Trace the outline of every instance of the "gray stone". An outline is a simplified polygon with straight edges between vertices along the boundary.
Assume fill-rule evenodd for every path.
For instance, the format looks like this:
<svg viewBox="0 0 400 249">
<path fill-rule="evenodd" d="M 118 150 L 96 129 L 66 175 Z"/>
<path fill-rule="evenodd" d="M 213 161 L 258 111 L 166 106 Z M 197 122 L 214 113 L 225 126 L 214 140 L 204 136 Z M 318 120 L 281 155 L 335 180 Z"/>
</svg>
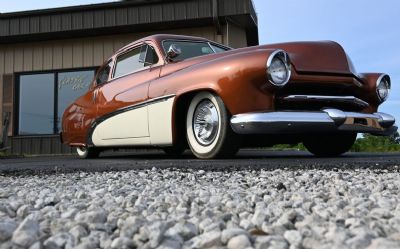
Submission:
<svg viewBox="0 0 400 249">
<path fill-rule="evenodd" d="M 17 227 L 17 226 L 16 222 L 10 219 L 11 220 L 8 220 L 0 221 L 0 242 L 6 241 L 6 240 L 10 239 L 13 233 Z"/>
<path fill-rule="evenodd" d="M 121 228 L 121 236 L 127 237 L 128 238 L 132 238 L 133 235 L 138 232 L 145 222 L 142 218 L 135 216 L 131 216 L 126 219 Z"/>
<path fill-rule="evenodd" d="M 239 228 L 233 228 L 231 229 L 226 229 L 222 231 L 221 235 L 221 239 L 222 243 L 226 244 L 232 238 L 239 235 L 246 235 L 246 237 L 248 236 L 248 232 L 246 230 Z"/>
<path fill-rule="evenodd" d="M 267 210 L 265 209 L 261 209 L 261 208 L 256 210 L 251 220 L 252 224 L 254 224 L 254 226 L 261 228 L 261 226 L 267 217 Z"/>
<path fill-rule="evenodd" d="M 132 239 L 131 239 L 124 237 L 119 237 L 115 239 L 114 239 L 111 244 L 111 248 L 114 249 L 128 249 L 135 248 L 135 244 Z"/>
<path fill-rule="evenodd" d="M 383 249 L 381 248 L 388 249 L 396 249 L 400 248 L 400 241 L 397 241 L 384 238 L 378 238 L 373 240 L 372 240 L 371 244 L 366 248 L 369 249 Z"/>
<path fill-rule="evenodd" d="M 257 236 L 254 244 L 256 249 L 262 249 L 266 248 L 271 249 L 285 249 L 289 248 L 289 246 L 285 239 L 281 236 L 277 236 L 271 235 L 273 236 Z"/>
<path fill-rule="evenodd" d="M 83 237 L 84 237 L 88 236 L 88 232 L 85 227 L 84 227 L 81 225 L 77 225 L 70 229 L 69 233 L 74 237 L 76 241 L 78 241 Z"/>
<path fill-rule="evenodd" d="M 83 242 L 79 244 L 75 247 L 73 248 L 76 249 L 96 249 L 98 248 L 98 244 L 94 242 L 86 241 L 84 242 Z"/>
<path fill-rule="evenodd" d="M 23 205 L 19 207 L 16 213 L 17 217 L 21 219 L 24 219 L 33 209 L 33 207 L 29 205 Z"/>
<path fill-rule="evenodd" d="M 149 245 L 154 248 L 158 246 L 163 239 L 164 238 L 164 234 L 173 224 L 169 222 L 156 221 L 154 222 L 148 226 L 148 229 Z"/>
<path fill-rule="evenodd" d="M 176 238 L 178 237 L 173 237 L 175 238 L 168 238 L 163 240 L 161 244 L 156 248 L 158 249 L 180 249 L 182 247 L 183 241 L 178 239 Z"/>
<path fill-rule="evenodd" d="M 46 249 L 54 249 L 71 248 L 75 247 L 76 243 L 76 241 L 72 235 L 68 233 L 59 233 L 57 234 L 52 236 L 45 240 L 43 244 L 44 245 Z"/>
<path fill-rule="evenodd" d="M 30 249 L 42 249 L 43 247 L 40 241 L 36 242 L 32 245 L 28 248 Z"/>
<path fill-rule="evenodd" d="M 291 246 L 300 247 L 302 240 L 302 236 L 300 232 L 296 230 L 289 230 L 284 233 L 284 238 L 289 242 Z"/>
<path fill-rule="evenodd" d="M 183 248 L 193 248 L 203 249 L 221 246 L 222 245 L 221 240 L 221 232 L 217 231 L 209 232 L 193 238 L 191 240 L 187 241 L 183 244 Z"/>
<path fill-rule="evenodd" d="M 242 234 L 234 237 L 230 239 L 227 245 L 227 248 L 230 249 L 245 249 L 249 247 L 251 247 L 251 243 L 249 239 L 246 235 Z"/>
<path fill-rule="evenodd" d="M 23 247 L 28 247 L 35 243 L 35 242 L 39 240 L 39 236 L 40 230 L 39 224 L 37 220 L 35 220 L 28 216 L 28 217 L 24 219 L 18 227 L 13 233 L 12 238 L 12 242 L 17 245 Z"/>
<path fill-rule="evenodd" d="M 182 237 L 185 241 L 188 240 L 189 240 L 195 236 L 198 235 L 199 232 L 197 227 L 195 224 L 188 222 L 179 222 L 172 227 L 167 230 L 165 234 L 167 236 L 173 236 L 178 235 Z"/>
<path fill-rule="evenodd" d="M 82 213 L 78 213 L 75 217 L 75 221 L 89 223 L 89 224 L 98 223 L 102 223 L 106 222 L 107 218 L 107 212 L 103 209 L 99 209 L 95 210 Z"/>
</svg>

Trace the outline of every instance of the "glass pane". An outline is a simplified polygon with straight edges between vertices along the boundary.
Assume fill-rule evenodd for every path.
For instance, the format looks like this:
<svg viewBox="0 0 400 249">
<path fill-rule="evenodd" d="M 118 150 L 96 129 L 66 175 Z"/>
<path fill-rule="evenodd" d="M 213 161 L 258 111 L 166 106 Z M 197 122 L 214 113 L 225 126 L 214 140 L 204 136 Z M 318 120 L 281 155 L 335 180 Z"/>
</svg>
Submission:
<svg viewBox="0 0 400 249">
<path fill-rule="evenodd" d="M 209 54 L 213 54 L 214 52 L 211 48 L 208 43 L 204 42 L 197 42 L 177 41 L 164 41 L 163 44 L 164 50 L 166 54 L 168 50 L 171 45 L 174 44 L 181 50 L 181 54 L 175 58 L 173 59 L 176 60 L 182 60 L 190 58 Z"/>
<path fill-rule="evenodd" d="M 146 66 L 151 65 L 158 63 L 159 60 L 157 55 L 153 47 L 149 46 L 149 49 L 147 50 L 146 59 Z"/>
<path fill-rule="evenodd" d="M 228 49 L 213 45 L 212 43 L 211 45 L 212 47 L 216 53 L 220 53 L 223 52 L 228 51 Z"/>
<path fill-rule="evenodd" d="M 109 75 L 111 70 L 112 62 L 111 60 L 109 63 L 102 68 L 100 70 L 98 74 L 97 75 L 96 81 L 97 85 L 100 85 L 106 83 L 108 80 Z"/>
<path fill-rule="evenodd" d="M 131 73 L 140 69 L 144 67 L 144 63 L 139 62 L 141 47 L 132 50 L 118 57 L 114 74 L 114 78 L 122 76 Z"/>
<path fill-rule="evenodd" d="M 22 135 L 49 134 L 54 134 L 54 85 L 55 77 L 53 73 L 50 74 L 46 74 L 26 75 L 20 76 L 19 114 L 19 134 Z"/>
<path fill-rule="evenodd" d="M 61 73 L 58 74 L 58 84 L 57 82 L 58 90 L 58 125 L 57 123 L 58 130 L 60 130 L 61 122 L 59 122 L 61 119 L 65 109 L 77 98 L 87 92 L 94 76 L 94 70 L 89 70 L 87 71 L 80 71 Z"/>
</svg>

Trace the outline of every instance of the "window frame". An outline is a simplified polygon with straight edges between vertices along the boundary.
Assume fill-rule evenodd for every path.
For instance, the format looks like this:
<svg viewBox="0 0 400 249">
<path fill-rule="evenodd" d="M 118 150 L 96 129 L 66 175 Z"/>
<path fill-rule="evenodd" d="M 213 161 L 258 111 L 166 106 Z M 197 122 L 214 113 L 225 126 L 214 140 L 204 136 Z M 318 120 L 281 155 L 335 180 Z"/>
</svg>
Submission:
<svg viewBox="0 0 400 249">
<path fill-rule="evenodd" d="M 102 85 L 106 84 L 111 80 L 110 78 L 110 74 L 112 73 L 114 65 L 114 61 L 113 59 L 106 60 L 108 61 L 96 69 L 94 76 L 94 87 L 102 86 Z M 110 71 L 107 76 L 107 80 L 104 82 L 100 84 L 97 81 L 99 75 L 101 71 L 101 70 L 110 65 Z"/>
<path fill-rule="evenodd" d="M 131 46 L 129 48 L 125 49 L 119 53 L 115 56 L 113 66 L 111 75 L 110 80 L 111 81 L 130 75 L 135 73 L 143 71 L 149 69 L 155 65 L 158 65 L 160 61 L 160 58 L 154 45 L 150 44 L 146 42 L 142 42 Z M 143 46 L 145 46 L 146 45 L 152 47 L 158 59 L 157 63 L 149 65 L 137 70 L 115 77 L 115 71 L 118 63 L 118 59 L 122 56 L 132 51 L 133 50 L 138 49 Z M 147 55 L 148 50 L 147 48 L 146 51 L 145 60 Z M 144 63 L 143 63 L 144 65 L 146 64 Z"/>
<path fill-rule="evenodd" d="M 211 45 L 222 48 L 222 49 L 226 49 L 226 51 L 229 51 L 234 49 L 234 48 L 227 46 L 214 42 L 207 40 L 198 40 L 180 39 L 166 39 L 161 41 L 161 47 L 162 51 L 165 55 L 166 56 L 168 48 L 165 48 L 164 46 L 164 42 L 169 42 L 173 41 L 180 42 L 185 42 L 200 43 L 204 43 L 208 44 L 211 49 L 213 50 L 214 54 L 218 54 L 212 47 Z M 199 56 L 195 56 L 197 57 L 190 57 L 192 58 L 201 57 Z M 207 55 L 206 54 L 204 55 L 200 55 L 203 56 Z M 186 58 L 189 59 L 191 58 Z M 168 63 L 167 61 L 166 63 Z"/>
<path fill-rule="evenodd" d="M 100 67 L 86 67 L 82 68 L 74 68 L 55 70 L 50 70 L 19 72 L 14 72 L 14 83 L 13 94 L 14 98 L 13 103 L 13 115 L 12 132 L 13 136 L 18 137 L 34 137 L 51 136 L 55 136 L 59 134 L 58 125 L 57 127 L 58 120 L 62 117 L 58 117 L 58 74 L 63 73 L 85 71 L 93 71 L 95 76 L 97 71 Z M 20 98 L 21 100 L 20 91 L 21 84 L 20 80 L 21 76 L 32 75 L 37 75 L 39 74 L 54 74 L 54 93 L 53 98 L 54 96 L 53 111 L 53 133 L 47 134 L 19 134 L 19 122 L 20 122 L 19 118 Z"/>
</svg>

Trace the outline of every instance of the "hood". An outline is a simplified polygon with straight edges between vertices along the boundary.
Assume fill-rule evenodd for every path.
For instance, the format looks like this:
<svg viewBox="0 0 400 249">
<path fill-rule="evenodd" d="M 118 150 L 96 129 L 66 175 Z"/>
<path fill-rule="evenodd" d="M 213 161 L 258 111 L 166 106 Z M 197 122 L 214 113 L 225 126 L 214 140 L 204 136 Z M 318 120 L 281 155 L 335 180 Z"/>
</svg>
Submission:
<svg viewBox="0 0 400 249">
<path fill-rule="evenodd" d="M 169 64 L 162 74 L 166 74 L 195 65 L 224 57 L 255 50 L 272 50 L 281 49 L 285 51 L 289 54 L 292 64 L 298 73 L 318 73 L 341 74 L 355 74 L 355 71 L 344 50 L 338 43 L 329 41 L 323 41 L 321 42 L 295 42 L 256 46 L 236 49 L 221 53 L 202 56 L 189 59 L 176 63 Z"/>
<path fill-rule="evenodd" d="M 323 73 L 346 74 L 354 74 L 355 72 L 351 62 L 349 60 L 347 55 L 341 45 L 335 42 L 329 41 L 323 41 L 319 42 L 296 42 L 275 44 L 260 46 L 267 49 L 281 49 L 289 53 L 291 61 L 297 72 L 302 73 L 302 72 L 309 73 Z"/>
</svg>

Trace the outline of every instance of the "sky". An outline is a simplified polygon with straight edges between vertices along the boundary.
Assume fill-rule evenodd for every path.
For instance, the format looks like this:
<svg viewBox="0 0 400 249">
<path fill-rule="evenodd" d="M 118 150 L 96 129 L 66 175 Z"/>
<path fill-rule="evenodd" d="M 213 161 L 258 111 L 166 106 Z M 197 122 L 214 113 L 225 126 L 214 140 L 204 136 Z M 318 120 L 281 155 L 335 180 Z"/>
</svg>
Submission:
<svg viewBox="0 0 400 249">
<path fill-rule="evenodd" d="M 390 98 L 381 106 L 380 111 L 394 114 L 400 125 L 400 14 L 400 0 L 394 0 L 311 0 L 253 0 L 258 13 L 260 44 L 264 44 L 291 41 L 301 41 L 332 40 L 340 43 L 352 59 L 358 72 L 377 72 L 390 74 L 392 81 L 392 88 Z M 42 0 L 38 1 L 26 0 L 11 1 L 7 0 L 0 0 L 0 12 L 8 12 L 48 8 L 106 2 L 111 1 L 97 0 Z"/>
</svg>

